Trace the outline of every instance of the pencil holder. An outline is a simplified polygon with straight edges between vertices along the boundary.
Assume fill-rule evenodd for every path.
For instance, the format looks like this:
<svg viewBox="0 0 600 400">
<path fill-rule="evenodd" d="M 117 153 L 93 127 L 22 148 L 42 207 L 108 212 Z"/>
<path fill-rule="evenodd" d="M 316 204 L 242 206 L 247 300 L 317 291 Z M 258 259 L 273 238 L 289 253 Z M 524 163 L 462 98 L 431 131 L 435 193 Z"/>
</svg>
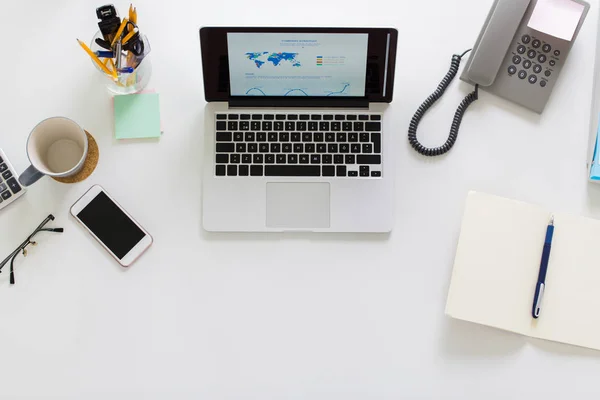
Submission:
<svg viewBox="0 0 600 400">
<path fill-rule="evenodd" d="M 152 71 L 152 67 L 148 55 L 151 49 L 148 39 L 145 35 L 140 35 L 140 41 L 143 42 L 143 51 L 138 57 L 129 51 L 127 52 L 123 51 L 121 55 L 121 68 L 122 72 L 117 72 L 117 80 L 103 72 L 97 64 L 93 62 L 94 67 L 104 76 L 108 90 L 113 93 L 121 95 L 124 94 L 132 94 L 143 90 L 147 85 L 150 79 Z M 102 33 L 98 31 L 93 37 L 89 47 L 94 52 L 103 52 L 110 51 L 97 44 L 96 39 L 103 39 Z M 100 57 L 100 61 L 107 64 L 107 67 L 112 70 L 112 63 L 116 64 L 116 57 L 112 59 Z"/>
</svg>

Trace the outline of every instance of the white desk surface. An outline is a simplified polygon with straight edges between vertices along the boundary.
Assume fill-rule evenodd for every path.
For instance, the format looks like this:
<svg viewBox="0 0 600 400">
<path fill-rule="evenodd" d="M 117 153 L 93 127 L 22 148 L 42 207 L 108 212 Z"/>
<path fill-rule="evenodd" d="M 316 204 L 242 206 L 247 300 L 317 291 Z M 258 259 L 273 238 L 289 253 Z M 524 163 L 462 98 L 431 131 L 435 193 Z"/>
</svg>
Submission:
<svg viewBox="0 0 600 400">
<path fill-rule="evenodd" d="M 357 2 L 309 0 L 285 3 L 273 0 L 215 2 L 199 1 L 138 1 L 139 24 L 152 42 L 153 76 L 149 87 L 159 91 L 165 135 L 158 141 L 119 143 L 113 137 L 111 98 L 75 38 L 88 40 L 96 29 L 95 8 L 104 2 L 87 0 L 27 1 L 3 2 L 0 29 L 3 47 L 0 144 L 19 172 L 28 167 L 24 144 L 31 128 L 43 118 L 59 115 L 72 117 L 97 138 L 101 155 L 98 170 L 85 182 L 67 186 L 46 178 L 31 187 L 26 196 L 0 213 L 0 259 L 15 248 L 45 216 L 52 212 L 66 233 L 41 235 L 38 246 L 16 265 L 17 284 L 10 287 L 7 272 L 0 275 L 0 397 L 76 399 L 428 399 L 599 398 L 600 353 L 558 344 L 547 343 L 447 318 L 444 309 L 464 201 L 470 188 L 536 203 L 554 210 L 600 217 L 600 189 L 587 183 L 585 166 L 599 0 L 595 1 L 543 117 L 484 93 L 465 117 L 456 147 L 445 157 L 429 160 L 416 155 L 406 142 L 407 128 L 413 113 L 447 71 L 452 54 L 472 47 L 492 0 L 382 1 Z M 202 25 L 394 26 L 400 30 L 395 96 L 385 126 L 397 133 L 396 225 L 392 235 L 208 234 L 201 229 L 201 178 L 204 104 L 198 29 Z M 68 214 L 69 206 L 93 184 L 101 184 L 153 234 L 156 243 L 130 270 L 121 269 Z M 424 142 L 431 145 L 445 141 L 455 108 L 471 88 L 457 80 L 419 129 Z M 122 16 L 130 3 L 115 1 Z"/>
</svg>

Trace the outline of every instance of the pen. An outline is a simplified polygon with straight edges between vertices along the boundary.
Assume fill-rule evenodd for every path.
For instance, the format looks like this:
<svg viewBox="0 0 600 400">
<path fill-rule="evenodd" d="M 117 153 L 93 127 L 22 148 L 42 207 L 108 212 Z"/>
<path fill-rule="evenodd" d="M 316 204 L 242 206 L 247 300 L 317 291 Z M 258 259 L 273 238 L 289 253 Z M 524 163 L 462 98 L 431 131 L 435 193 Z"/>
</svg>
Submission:
<svg viewBox="0 0 600 400">
<path fill-rule="evenodd" d="M 112 58 L 114 57 L 114 53 L 111 51 L 97 51 L 95 52 L 96 56 L 103 58 Z"/>
<path fill-rule="evenodd" d="M 125 67 L 118 69 L 119 74 L 120 73 L 132 73 L 134 72 L 134 68 L 132 67 Z"/>
<path fill-rule="evenodd" d="M 91 50 L 87 45 L 78 39 L 77 40 L 77 41 L 80 45 L 92 59 L 106 74 L 111 75 L 112 75 L 111 71 L 108 70 L 108 69 L 99 59 Z"/>
<path fill-rule="evenodd" d="M 541 306 L 546 285 L 545 282 L 549 259 L 554 230 L 554 216 L 552 216 L 547 229 L 543 250 L 540 267 L 533 303 L 532 315 L 534 319 L 540 318 Z"/>
</svg>

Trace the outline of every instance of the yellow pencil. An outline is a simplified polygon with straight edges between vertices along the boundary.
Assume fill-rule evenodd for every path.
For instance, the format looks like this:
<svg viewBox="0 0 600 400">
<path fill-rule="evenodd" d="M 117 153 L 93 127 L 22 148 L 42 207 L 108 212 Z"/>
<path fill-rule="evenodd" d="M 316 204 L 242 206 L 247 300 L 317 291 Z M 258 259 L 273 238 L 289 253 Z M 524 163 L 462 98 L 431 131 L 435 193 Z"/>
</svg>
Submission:
<svg viewBox="0 0 600 400">
<path fill-rule="evenodd" d="M 137 24 L 137 18 L 138 20 L 137 13 L 137 8 L 134 8 L 133 13 L 133 18 L 131 19 L 131 23 L 132 21 L 136 26 Z"/>
<path fill-rule="evenodd" d="M 115 64 L 112 58 L 109 58 L 109 62 L 111 66 L 111 70 L 114 80 L 118 80 L 117 71 Z"/>
<path fill-rule="evenodd" d="M 124 45 L 138 32 L 138 29 L 136 27 L 135 29 L 129 32 L 124 38 L 122 42 L 123 46 Z"/>
<path fill-rule="evenodd" d="M 77 41 L 80 45 L 92 59 L 106 74 L 111 75 L 111 71 L 108 70 L 108 69 L 99 59 L 91 50 L 86 44 L 78 39 L 77 40 Z"/>
<path fill-rule="evenodd" d="M 129 9 L 128 13 L 129 21 L 135 24 L 134 19 L 135 19 L 134 14 L 134 9 L 132 4 L 131 3 Z M 128 25 L 128 30 L 131 31 L 134 29 L 132 25 Z"/>
<path fill-rule="evenodd" d="M 124 18 L 111 44 L 111 46 L 112 48 L 120 37 L 128 21 L 126 18 Z"/>
</svg>

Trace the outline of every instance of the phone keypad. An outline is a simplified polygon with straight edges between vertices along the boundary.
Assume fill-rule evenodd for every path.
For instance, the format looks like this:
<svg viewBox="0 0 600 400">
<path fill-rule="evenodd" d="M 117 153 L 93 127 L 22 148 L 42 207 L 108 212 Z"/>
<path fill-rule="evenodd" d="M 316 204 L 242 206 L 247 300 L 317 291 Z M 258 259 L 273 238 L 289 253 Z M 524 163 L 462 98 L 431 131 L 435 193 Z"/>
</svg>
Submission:
<svg viewBox="0 0 600 400">
<path fill-rule="evenodd" d="M 552 48 L 552 45 L 528 34 L 523 34 L 521 38 L 513 52 L 511 62 L 507 70 L 509 76 L 515 76 L 522 80 L 527 80 L 528 84 L 535 85 L 544 88 L 548 85 L 548 79 L 553 75 L 554 69 L 559 61 L 560 51 Z M 522 69 L 518 69 L 520 65 Z"/>
</svg>

